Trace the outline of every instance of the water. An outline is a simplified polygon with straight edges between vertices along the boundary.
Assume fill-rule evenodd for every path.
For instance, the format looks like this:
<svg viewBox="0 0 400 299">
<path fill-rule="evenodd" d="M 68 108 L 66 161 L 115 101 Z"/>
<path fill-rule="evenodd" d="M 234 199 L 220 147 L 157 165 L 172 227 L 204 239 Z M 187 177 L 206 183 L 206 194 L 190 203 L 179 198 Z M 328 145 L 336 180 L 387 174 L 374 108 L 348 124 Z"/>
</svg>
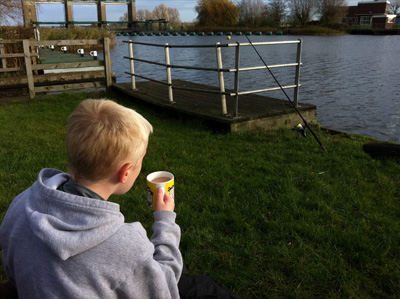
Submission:
<svg viewBox="0 0 400 299">
<path fill-rule="evenodd" d="M 367 135 L 383 141 L 391 141 L 400 142 L 400 90 L 399 86 L 400 72 L 400 36 L 376 36 L 353 35 L 349 36 L 330 36 L 326 37 L 308 36 L 250 36 L 251 42 L 266 41 L 293 40 L 303 39 L 300 98 L 300 102 L 310 103 L 317 106 L 318 118 L 323 127 L 351 133 Z M 129 55 L 128 46 L 123 40 L 130 40 L 161 44 L 168 43 L 172 45 L 183 44 L 205 44 L 247 42 L 246 36 L 234 36 L 228 41 L 225 36 L 159 36 L 117 37 L 117 45 L 111 50 L 112 69 L 116 74 L 118 83 L 130 81 L 130 76 L 124 73 L 129 71 L 129 61 L 121 57 Z M 216 67 L 215 49 L 194 48 L 189 50 L 183 49 L 171 49 L 171 64 Z M 296 45 L 257 47 L 261 55 L 268 65 L 295 62 L 296 56 Z M 249 90 L 277 86 L 267 70 L 252 72 L 243 72 L 240 76 L 240 90 Z M 218 86 L 217 73 L 172 69 L 173 79 L 181 79 L 209 85 Z M 164 62 L 164 49 L 134 45 L 134 52 L 136 57 Z M 135 72 L 152 78 L 166 79 L 165 68 L 135 62 Z M 261 61 L 251 47 L 241 49 L 241 67 L 261 65 Z M 281 85 L 292 85 L 294 81 L 294 68 L 271 69 Z M 223 67 L 234 68 L 234 48 L 224 48 L 223 53 Z M 225 74 L 226 88 L 233 88 L 233 74 Z M 276 98 L 287 99 L 282 91 L 265 94 Z M 287 90 L 288 96 L 293 100 L 293 90 Z"/>
</svg>

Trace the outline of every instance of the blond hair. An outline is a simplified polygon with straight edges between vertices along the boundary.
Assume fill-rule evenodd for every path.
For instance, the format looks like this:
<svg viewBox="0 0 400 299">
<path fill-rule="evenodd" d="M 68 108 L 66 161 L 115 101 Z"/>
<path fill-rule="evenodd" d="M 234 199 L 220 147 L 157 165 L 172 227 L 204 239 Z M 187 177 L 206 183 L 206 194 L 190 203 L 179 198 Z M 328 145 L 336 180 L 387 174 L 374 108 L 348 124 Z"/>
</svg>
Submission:
<svg viewBox="0 0 400 299">
<path fill-rule="evenodd" d="M 69 169 L 74 180 L 84 179 L 91 180 L 99 180 L 108 177 L 119 169 L 123 164 L 128 162 L 136 164 L 144 154 L 146 149 L 149 136 L 152 131 L 152 126 L 145 118 L 133 110 L 122 106 L 110 100 L 103 100 L 88 99 L 81 102 L 68 119 L 67 134 L 66 138 L 68 155 Z"/>
</svg>

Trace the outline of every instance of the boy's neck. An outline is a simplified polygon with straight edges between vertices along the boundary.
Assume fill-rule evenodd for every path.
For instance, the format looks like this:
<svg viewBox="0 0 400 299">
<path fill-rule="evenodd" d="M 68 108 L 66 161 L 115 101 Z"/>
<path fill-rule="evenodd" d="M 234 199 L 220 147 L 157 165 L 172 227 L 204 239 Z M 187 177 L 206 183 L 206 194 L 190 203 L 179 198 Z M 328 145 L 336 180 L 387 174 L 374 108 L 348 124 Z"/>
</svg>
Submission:
<svg viewBox="0 0 400 299">
<path fill-rule="evenodd" d="M 109 184 L 108 180 L 103 180 L 92 182 L 94 181 L 80 180 L 76 182 L 76 183 L 96 193 L 102 197 L 103 199 L 107 201 L 109 197 L 113 194 L 112 190 L 113 190 L 111 185 Z"/>
</svg>

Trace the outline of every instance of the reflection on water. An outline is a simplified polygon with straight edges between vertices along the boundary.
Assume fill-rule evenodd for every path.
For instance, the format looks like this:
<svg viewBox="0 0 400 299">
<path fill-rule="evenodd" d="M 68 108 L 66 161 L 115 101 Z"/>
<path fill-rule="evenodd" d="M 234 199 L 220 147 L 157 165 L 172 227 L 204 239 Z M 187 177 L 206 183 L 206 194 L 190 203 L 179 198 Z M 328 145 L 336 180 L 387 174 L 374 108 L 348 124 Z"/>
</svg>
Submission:
<svg viewBox="0 0 400 299">
<path fill-rule="evenodd" d="M 324 127 L 352 133 L 367 135 L 385 141 L 393 141 L 400 142 L 400 89 L 398 83 L 400 76 L 400 66 L 398 60 L 400 52 L 400 36 L 362 36 L 353 35 L 324 37 L 306 36 L 250 36 L 251 42 L 303 39 L 303 44 L 301 78 L 300 101 L 317 105 L 319 121 Z M 246 36 L 233 36 L 229 41 L 223 36 L 176 36 L 139 36 L 135 37 L 117 37 L 117 46 L 112 49 L 112 70 L 117 74 L 117 82 L 129 82 L 130 76 L 124 73 L 129 71 L 129 62 L 122 56 L 128 56 L 128 45 L 123 40 L 130 40 L 161 44 L 168 43 L 172 45 L 183 44 L 205 44 L 247 42 Z M 216 67 L 216 49 L 212 48 L 194 48 L 190 49 L 174 48 L 170 50 L 172 64 Z M 268 65 L 296 62 L 296 45 L 277 46 L 256 47 L 264 60 Z M 240 73 L 240 90 L 249 90 L 278 86 L 266 69 L 261 71 L 245 72 Z M 192 70 L 180 70 L 172 69 L 173 79 L 181 79 L 209 85 L 218 86 L 218 73 Z M 164 62 L 164 48 L 134 45 L 134 55 L 139 58 Z M 143 76 L 166 80 L 165 68 L 135 62 L 135 71 Z M 263 65 L 252 47 L 241 47 L 241 67 Z M 294 68 L 271 69 L 281 85 L 290 85 L 294 83 Z M 223 68 L 234 68 L 235 48 L 223 48 Z M 226 88 L 233 88 L 234 75 L 225 73 Z M 280 90 L 266 94 L 273 97 L 285 99 L 285 95 Z M 288 95 L 292 98 L 293 92 L 289 90 Z"/>
</svg>

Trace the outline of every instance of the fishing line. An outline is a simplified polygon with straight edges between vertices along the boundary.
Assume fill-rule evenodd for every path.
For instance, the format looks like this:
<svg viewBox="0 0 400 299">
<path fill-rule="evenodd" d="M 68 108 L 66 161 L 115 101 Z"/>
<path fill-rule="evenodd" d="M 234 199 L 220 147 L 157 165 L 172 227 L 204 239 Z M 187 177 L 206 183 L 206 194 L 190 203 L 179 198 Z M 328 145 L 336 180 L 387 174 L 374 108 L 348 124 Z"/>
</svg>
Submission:
<svg viewBox="0 0 400 299">
<path fill-rule="evenodd" d="M 300 112 L 294 104 L 274 74 L 261 55 L 248 36 L 249 35 L 245 35 L 246 38 L 268 71 L 287 99 L 291 105 L 295 110 L 304 123 L 304 125 L 312 134 L 315 139 L 323 150 L 326 151 L 326 149 L 309 125 Z M 225 1 L 226 0 L 222 0 L 223 3 L 229 13 L 234 20 L 236 18 L 235 17 Z M 239 30 L 243 31 L 242 27 L 238 24 Z"/>
</svg>

